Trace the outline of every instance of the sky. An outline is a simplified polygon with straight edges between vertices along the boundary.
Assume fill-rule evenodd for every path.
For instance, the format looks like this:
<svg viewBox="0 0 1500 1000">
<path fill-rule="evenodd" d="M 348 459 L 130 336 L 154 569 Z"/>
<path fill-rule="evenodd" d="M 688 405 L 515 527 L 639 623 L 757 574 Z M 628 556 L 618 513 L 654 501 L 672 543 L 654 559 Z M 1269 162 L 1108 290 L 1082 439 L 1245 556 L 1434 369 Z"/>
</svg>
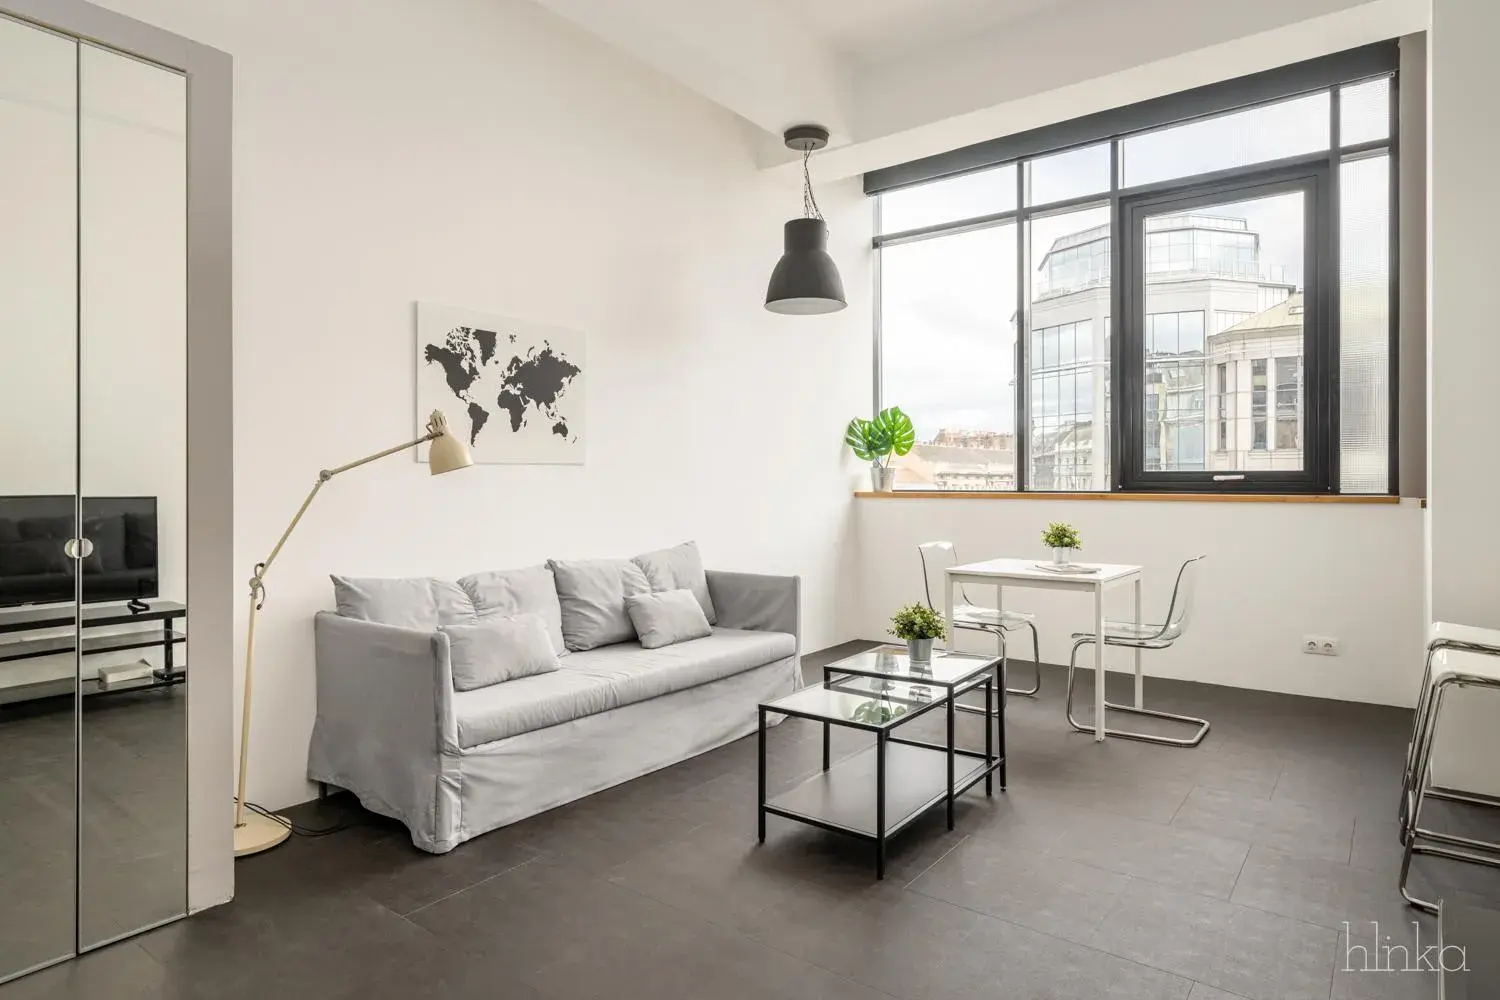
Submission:
<svg viewBox="0 0 1500 1000">
<path fill-rule="evenodd" d="M 1015 223 L 988 229 L 885 248 L 881 260 L 883 403 L 902 406 L 915 420 L 920 441 L 947 427 L 1014 432 L 1014 315 L 1017 303 Z M 1129 186 L 1328 149 L 1329 97 L 1324 92 L 1121 140 L 1122 184 Z M 1017 206 L 1017 167 L 1013 164 L 880 196 L 881 231 L 886 233 L 1012 210 Z M 1200 213 L 1242 218 L 1260 236 L 1261 264 L 1278 269 L 1288 282 L 1301 287 L 1303 263 L 1303 198 L 1297 193 L 1196 208 Z M 1103 143 L 1033 160 L 1029 180 L 1033 205 L 1108 191 L 1109 145 Z M 1348 142 L 1384 137 L 1389 81 L 1382 80 L 1346 88 L 1342 99 L 1343 139 Z M 1055 238 L 1110 221 L 1107 208 L 1103 206 L 1032 218 L 1029 282 L 1038 280 L 1037 267 Z"/>
</svg>

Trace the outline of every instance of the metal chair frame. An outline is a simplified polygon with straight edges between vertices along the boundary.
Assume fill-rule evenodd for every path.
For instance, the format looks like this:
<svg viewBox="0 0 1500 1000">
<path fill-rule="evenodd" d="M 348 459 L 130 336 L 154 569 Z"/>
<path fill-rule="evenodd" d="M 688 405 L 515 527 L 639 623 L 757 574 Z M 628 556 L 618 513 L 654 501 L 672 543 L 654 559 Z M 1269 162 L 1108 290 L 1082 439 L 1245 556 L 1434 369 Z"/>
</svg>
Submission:
<svg viewBox="0 0 1500 1000">
<path fill-rule="evenodd" d="M 973 621 L 948 623 L 949 627 L 994 635 L 997 639 L 998 652 L 1001 660 L 1000 673 L 1002 684 L 1008 676 L 1007 671 L 1008 664 L 1005 631 L 1028 627 L 1032 633 L 1034 675 L 1032 687 L 1026 688 L 1003 687 L 1005 694 L 1032 697 L 1040 691 L 1040 663 L 1038 631 L 1030 615 L 1022 612 L 1008 612 L 1001 609 L 995 609 L 1002 618 L 1002 623 L 995 624 Z M 928 572 L 927 555 L 929 549 L 945 549 L 951 557 L 950 565 L 958 565 L 956 548 L 950 541 L 926 542 L 917 547 L 923 571 L 924 592 L 928 607 L 941 614 L 941 610 L 934 604 Z M 969 598 L 964 587 L 959 585 L 958 591 L 963 603 L 975 607 L 984 607 Z M 983 708 L 956 702 L 957 709 L 983 715 Z M 1012 625 L 1003 624 L 1003 616 L 1014 616 Z M 998 715 L 1003 708 L 1002 698 L 1002 709 L 992 710 L 991 715 Z"/>
<path fill-rule="evenodd" d="M 1401 835 L 1404 850 L 1399 882 L 1400 893 L 1408 904 L 1429 914 L 1438 914 L 1440 905 L 1414 896 L 1408 885 L 1412 860 L 1415 855 L 1428 855 L 1500 868 L 1500 843 L 1433 831 L 1419 825 L 1422 808 L 1428 798 L 1440 798 L 1499 808 L 1500 799 L 1445 789 L 1431 785 L 1431 766 L 1438 722 L 1446 695 L 1451 688 L 1482 687 L 1500 691 L 1500 673 L 1490 674 L 1473 673 L 1458 669 L 1445 671 L 1435 683 L 1431 682 L 1432 660 L 1438 650 L 1447 649 L 1487 656 L 1500 656 L 1500 649 L 1486 644 L 1440 638 L 1429 644 L 1427 672 L 1424 682 L 1419 717 L 1415 725 L 1413 747 L 1408 756 L 1414 760 L 1403 789 Z"/>
<path fill-rule="evenodd" d="M 1500 655 L 1500 631 L 1435 623 L 1433 637 L 1427 647 L 1422 680 L 1414 716 L 1413 733 L 1407 748 L 1398 818 L 1401 841 L 1404 845 L 1407 839 L 1408 819 L 1411 815 L 1415 790 L 1413 781 L 1418 749 L 1427 736 L 1427 728 L 1430 723 L 1428 709 L 1433 692 L 1432 667 L 1435 654 L 1442 650 L 1455 650 Z M 1434 785 L 1427 788 L 1426 797 L 1480 805 L 1497 804 L 1488 797 Z"/>
<path fill-rule="evenodd" d="M 1166 617 L 1161 625 L 1139 626 L 1156 631 L 1145 631 L 1133 636 L 1110 634 L 1110 623 L 1106 623 L 1104 636 L 1097 636 L 1092 633 L 1075 633 L 1069 663 L 1065 718 L 1075 731 L 1094 734 L 1097 726 L 1082 724 L 1074 717 L 1073 706 L 1077 655 L 1081 646 L 1102 641 L 1104 645 L 1143 649 L 1168 649 L 1185 631 L 1192 603 L 1194 566 L 1207 556 L 1201 555 L 1186 560 L 1179 570 Z M 1184 747 L 1197 747 L 1209 732 L 1210 724 L 1206 719 L 1148 709 L 1141 705 L 1130 706 L 1105 701 L 1106 711 L 1111 709 L 1129 714 L 1195 725 L 1197 730 L 1191 736 L 1179 738 L 1127 730 L 1109 729 L 1106 720 L 1096 720 L 1096 724 L 1104 724 L 1105 735 L 1162 745 Z M 1142 689 L 1137 687 L 1137 700 Z"/>
</svg>

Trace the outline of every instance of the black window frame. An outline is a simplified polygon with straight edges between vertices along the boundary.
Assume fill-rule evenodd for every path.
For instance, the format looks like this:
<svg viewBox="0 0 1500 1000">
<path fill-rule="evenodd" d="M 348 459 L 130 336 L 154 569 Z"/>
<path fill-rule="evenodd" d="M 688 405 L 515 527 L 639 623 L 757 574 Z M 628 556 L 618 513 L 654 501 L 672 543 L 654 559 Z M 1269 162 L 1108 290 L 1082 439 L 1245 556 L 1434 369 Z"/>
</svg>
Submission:
<svg viewBox="0 0 1500 1000">
<path fill-rule="evenodd" d="M 1117 399 L 1112 424 L 1115 490 L 1138 492 L 1328 493 L 1338 450 L 1337 400 L 1338 342 L 1330 304 L 1338 277 L 1327 203 L 1331 198 L 1328 157 L 1321 153 L 1303 163 L 1225 172 L 1223 176 L 1161 190 L 1161 186 L 1119 198 L 1115 231 L 1121 234 L 1120 268 L 1111 312 L 1126 319 L 1112 347 Z M 1144 439 L 1146 290 L 1145 219 L 1152 217 L 1293 192 L 1302 193 L 1304 209 L 1303 320 L 1304 394 L 1303 470 L 1161 471 L 1145 469 L 1146 447 Z M 1270 438 L 1270 367 L 1267 363 L 1267 442 Z"/>
<path fill-rule="evenodd" d="M 1399 44 L 1395 39 L 1009 136 L 865 174 L 864 191 L 872 195 L 990 169 L 1013 166 L 1016 189 L 1013 209 L 889 233 L 880 227 L 879 199 L 875 197 L 875 408 L 901 402 L 883 399 L 880 254 L 882 248 L 1012 223 L 1016 225 L 1017 253 L 1014 377 L 1014 492 L 1051 493 L 1077 489 L 1033 489 L 1031 220 L 1091 208 L 1109 208 L 1109 315 L 1105 317 L 1106 370 L 1105 401 L 1108 433 L 1094 433 L 1092 461 L 1109 463 L 1108 487 L 1087 492 L 1340 493 L 1339 330 L 1339 172 L 1343 163 L 1365 156 L 1387 155 L 1390 163 L 1388 278 L 1389 293 L 1387 485 L 1384 493 L 1358 491 L 1353 495 L 1396 495 L 1399 481 L 1400 372 L 1399 279 Z M 1147 473 L 1143 468 L 1143 319 L 1124 307 L 1134 283 L 1125 270 L 1144 266 L 1144 246 L 1133 248 L 1129 216 L 1148 204 L 1181 202 L 1201 192 L 1207 204 L 1228 200 L 1226 193 L 1299 178 L 1308 186 L 1304 259 L 1304 355 L 1301 383 L 1303 471 L 1287 475 L 1283 470 Z M 1122 186 L 1121 148 L 1128 137 L 1320 93 L 1328 93 L 1327 147 L 1307 154 L 1128 187 Z M 1102 143 L 1110 145 L 1109 189 L 1040 205 L 1028 198 L 1029 165 L 1032 160 Z M 1341 88 L 1380 78 L 1389 80 L 1389 128 L 1385 138 L 1341 145 L 1340 108 Z M 1202 447 L 1205 461 L 1218 450 L 1217 413 L 1206 411 Z M 1267 448 L 1275 438 L 1276 410 L 1268 365 Z M 1214 314 L 1204 309 L 1204 342 L 1214 329 Z M 1205 360 L 1205 402 L 1212 368 Z"/>
</svg>

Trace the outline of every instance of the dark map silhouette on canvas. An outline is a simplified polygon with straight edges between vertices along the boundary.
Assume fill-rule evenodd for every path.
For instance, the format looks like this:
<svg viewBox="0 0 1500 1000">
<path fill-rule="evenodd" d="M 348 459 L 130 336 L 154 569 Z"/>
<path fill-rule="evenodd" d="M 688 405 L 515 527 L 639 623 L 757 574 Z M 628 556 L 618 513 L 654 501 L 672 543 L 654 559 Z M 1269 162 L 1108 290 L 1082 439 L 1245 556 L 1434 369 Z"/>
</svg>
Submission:
<svg viewBox="0 0 1500 1000">
<path fill-rule="evenodd" d="M 543 422 L 551 434 L 574 444 L 578 437 L 570 430 L 569 391 L 582 369 L 545 339 L 519 353 L 515 351 L 516 334 L 508 334 L 502 350 L 500 335 L 495 331 L 460 325 L 449 330 L 443 342 L 423 344 L 424 363 L 440 367 L 448 390 L 464 407 L 470 422 L 470 446 L 479 446 L 482 434 L 521 433 L 535 419 Z"/>
</svg>

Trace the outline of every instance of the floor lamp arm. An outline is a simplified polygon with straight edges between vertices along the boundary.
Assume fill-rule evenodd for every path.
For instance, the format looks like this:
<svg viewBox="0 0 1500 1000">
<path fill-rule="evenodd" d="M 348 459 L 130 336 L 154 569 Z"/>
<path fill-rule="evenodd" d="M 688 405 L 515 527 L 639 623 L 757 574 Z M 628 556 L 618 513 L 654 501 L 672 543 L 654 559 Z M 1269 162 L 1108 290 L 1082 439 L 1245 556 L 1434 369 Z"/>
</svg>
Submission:
<svg viewBox="0 0 1500 1000">
<path fill-rule="evenodd" d="M 249 752 L 255 630 L 258 613 L 265 603 L 265 575 L 323 486 L 336 475 L 433 440 L 445 431 L 435 424 L 429 424 L 429 431 L 418 439 L 391 447 L 338 467 L 320 471 L 318 479 L 264 561 L 256 564 L 250 582 L 250 603 L 247 629 L 242 701 L 242 712 L 234 826 L 243 827 Z"/>
</svg>

